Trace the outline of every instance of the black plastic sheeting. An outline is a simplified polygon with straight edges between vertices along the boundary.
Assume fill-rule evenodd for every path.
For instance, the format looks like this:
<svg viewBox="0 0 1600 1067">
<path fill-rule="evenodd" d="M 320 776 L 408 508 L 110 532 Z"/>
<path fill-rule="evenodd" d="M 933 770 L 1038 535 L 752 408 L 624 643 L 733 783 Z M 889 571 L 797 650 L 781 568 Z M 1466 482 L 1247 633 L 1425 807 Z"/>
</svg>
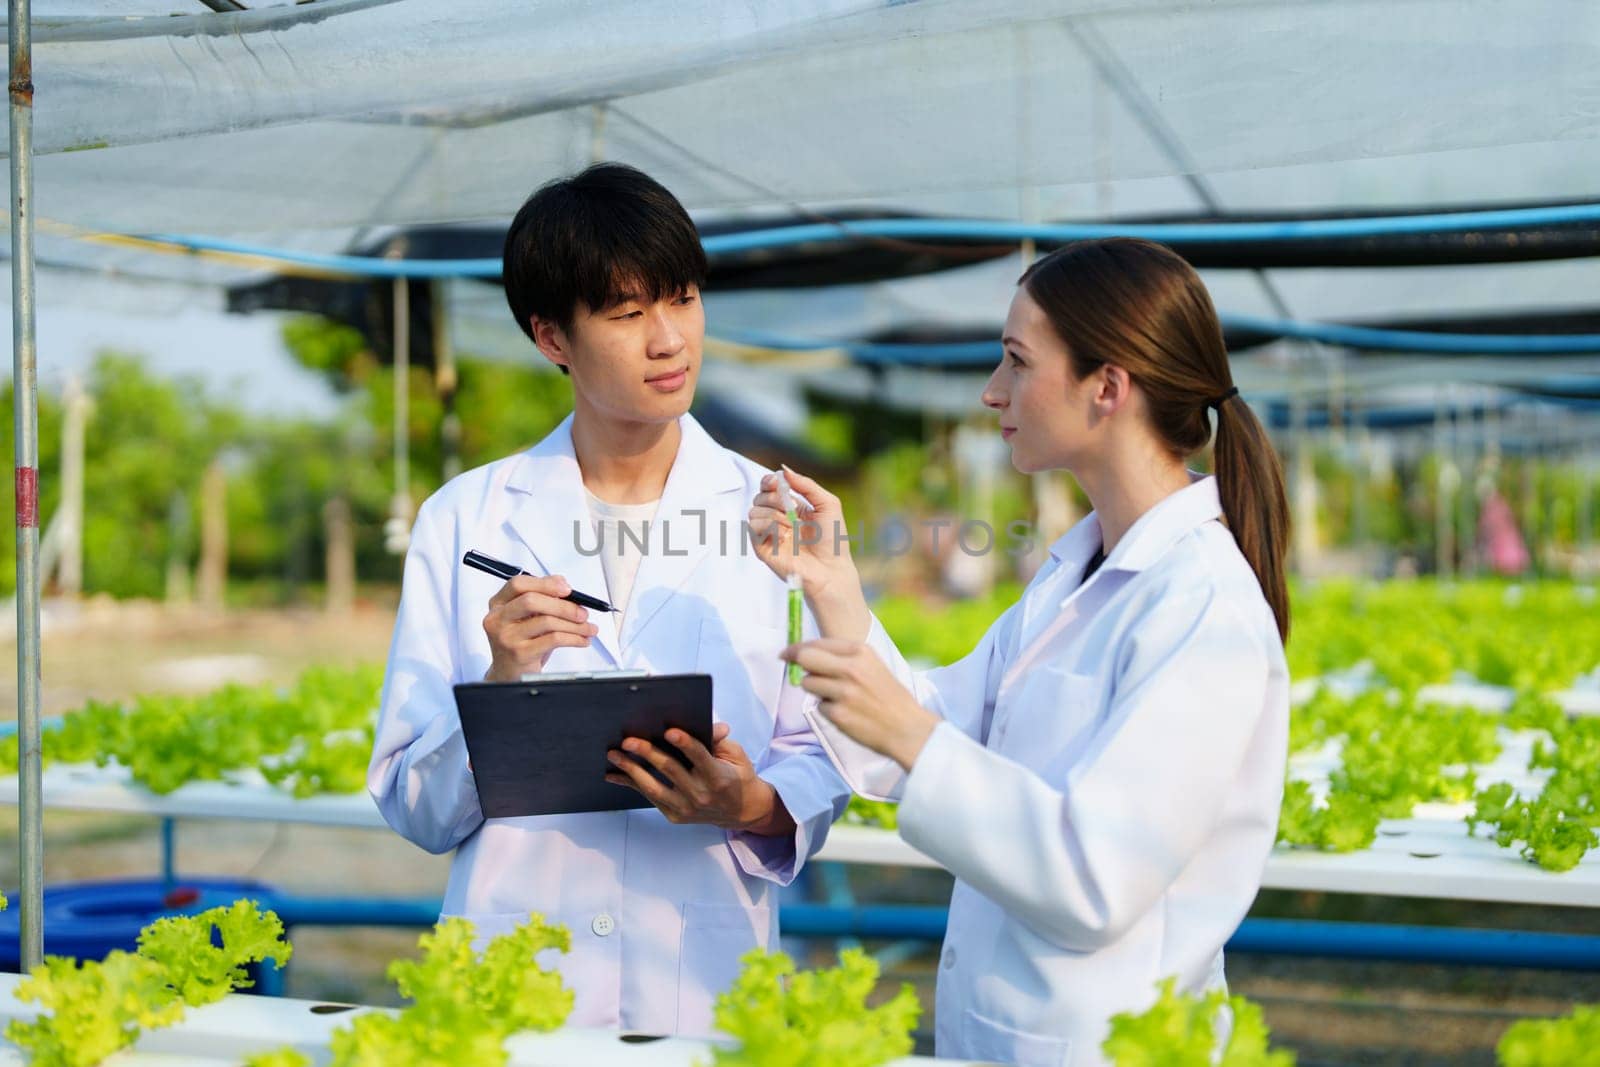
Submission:
<svg viewBox="0 0 1600 1067">
<path fill-rule="evenodd" d="M 1582 223 L 1448 233 L 1397 234 L 1378 237 L 1232 241 L 1186 245 L 1178 251 L 1199 268 L 1375 267 L 1491 263 L 1600 256 L 1600 224 Z M 867 238 L 742 251 L 711 257 L 708 290 L 777 289 L 865 283 L 926 274 L 1013 254 L 1015 243 L 951 239 L 936 242 Z M 319 314 L 354 327 L 367 337 L 377 358 L 387 361 L 392 353 L 392 281 L 335 281 L 286 275 L 229 289 L 226 302 L 229 311 L 284 310 Z M 418 227 L 351 249 L 353 254 L 377 257 L 398 253 L 413 259 L 497 258 L 502 252 L 504 225 Z M 1543 333 L 1597 332 L 1600 310 L 1429 322 L 1366 324 L 1428 331 L 1496 333 Z M 793 216 L 705 224 L 704 236 L 826 221 L 926 217 L 873 211 Z M 432 366 L 432 313 L 428 282 L 414 280 L 410 285 L 412 363 Z M 1122 219 L 1126 223 L 1206 223 L 1356 218 L 1356 213 L 1320 212 L 1288 214 L 1172 215 Z M 1232 329 L 1226 334 L 1230 351 L 1240 351 L 1275 339 L 1259 332 Z M 1375 213 L 1361 212 L 1359 217 L 1385 217 L 1438 211 L 1418 208 Z M 980 339 L 969 334 L 926 338 L 943 342 Z M 1494 209 L 1561 205 L 1495 204 Z M 499 278 L 485 278 L 484 283 L 499 286 Z"/>
<path fill-rule="evenodd" d="M 1389 319 L 1378 321 L 1367 320 L 1342 323 L 1366 328 L 1427 333 L 1475 335 L 1524 335 L 1545 336 L 1600 334 L 1600 308 L 1497 313 L 1490 315 Z M 1276 340 L 1279 334 L 1237 327 L 1224 327 L 1224 338 L 1230 352 L 1241 352 Z M 1416 358 L 1428 358 L 1442 355 L 1451 358 L 1462 358 L 1448 353 L 1418 353 Z M 1513 359 L 1517 357 L 1501 354 L 1486 354 L 1486 358 Z M 1597 299 L 1600 299 L 1600 285 L 1597 285 Z"/>
<path fill-rule="evenodd" d="M 1442 334 L 1555 336 L 1600 334 L 1600 307 L 1592 310 L 1560 309 L 1473 316 L 1368 320 L 1342 323 L 1365 328 Z M 913 329 L 882 331 L 862 340 L 868 345 L 906 345 L 905 362 L 909 365 L 940 366 L 952 369 L 970 370 L 990 364 L 997 357 L 1002 324 L 997 320 L 991 328 L 942 329 L 925 325 Z M 993 341 L 995 355 L 964 362 L 918 360 L 913 346 L 930 345 L 973 344 Z M 1280 334 L 1224 324 L 1224 341 L 1230 353 L 1239 353 L 1277 340 Z M 1463 358 L 1449 353 L 1418 353 L 1415 358 Z M 1517 357 L 1494 353 L 1486 358 L 1513 359 Z M 1397 354 L 1388 350 L 1382 354 L 1392 358 Z"/>
<path fill-rule="evenodd" d="M 1430 404 L 1388 404 L 1363 407 L 1319 401 L 1309 404 L 1300 426 L 1313 431 L 1340 426 L 1348 430 L 1359 427 L 1381 431 L 1430 430 L 1440 418 L 1441 410 Z M 1488 416 L 1504 414 L 1524 406 L 1528 400 L 1538 400 L 1556 407 L 1591 415 L 1600 414 L 1600 393 L 1591 399 L 1561 395 L 1551 392 L 1538 382 L 1522 385 L 1514 384 L 1501 387 L 1521 395 L 1446 407 L 1442 413 L 1450 424 L 1471 424 L 1481 422 Z M 1273 400 L 1256 408 L 1264 423 L 1272 430 L 1287 431 L 1297 426 L 1289 401 Z M 1501 445 L 1508 450 L 1517 450 L 1518 437 L 1510 430 L 1501 434 Z M 1533 440 L 1529 447 L 1540 447 L 1545 443 L 1541 437 Z"/>
</svg>

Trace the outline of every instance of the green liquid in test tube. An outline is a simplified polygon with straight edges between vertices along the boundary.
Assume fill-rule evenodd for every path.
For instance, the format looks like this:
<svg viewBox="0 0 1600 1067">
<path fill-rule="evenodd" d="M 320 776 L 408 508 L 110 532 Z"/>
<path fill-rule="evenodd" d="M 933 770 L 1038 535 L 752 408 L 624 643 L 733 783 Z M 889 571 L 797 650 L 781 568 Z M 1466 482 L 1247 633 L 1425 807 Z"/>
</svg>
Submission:
<svg viewBox="0 0 1600 1067">
<path fill-rule="evenodd" d="M 787 637 L 790 645 L 800 642 L 803 636 L 803 617 L 802 612 L 803 594 L 802 583 L 797 571 L 791 571 L 785 582 L 787 589 L 788 627 Z M 791 538 L 798 538 L 799 526 L 797 508 L 785 475 L 780 470 L 777 475 L 779 491 L 791 532 Z M 802 677 L 802 668 L 796 663 L 789 663 L 787 671 L 787 680 L 790 685 L 799 685 Z M 791 552 L 795 549 L 791 541 Z"/>
</svg>

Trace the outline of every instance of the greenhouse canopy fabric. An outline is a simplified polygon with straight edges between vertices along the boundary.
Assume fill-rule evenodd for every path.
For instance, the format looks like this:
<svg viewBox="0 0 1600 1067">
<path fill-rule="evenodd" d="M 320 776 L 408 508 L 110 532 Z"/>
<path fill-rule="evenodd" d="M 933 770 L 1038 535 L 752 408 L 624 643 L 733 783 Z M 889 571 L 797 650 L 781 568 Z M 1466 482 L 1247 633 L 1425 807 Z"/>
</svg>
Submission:
<svg viewBox="0 0 1600 1067">
<path fill-rule="evenodd" d="M 192 234 L 320 254 L 374 246 L 396 227 L 439 222 L 503 225 L 532 188 L 602 157 L 637 164 L 666 183 L 706 227 L 903 213 L 1024 223 L 1410 211 L 1600 202 L 1600 6 L 1588 0 L 1214 0 L 796 0 L 760 5 L 741 0 L 451 0 L 274 0 L 222 15 L 193 0 L 36 0 L 33 6 L 38 251 L 41 301 L 117 300 L 105 274 L 141 279 L 128 302 L 168 308 L 197 284 L 207 300 L 270 269 L 264 262 L 168 255 L 83 239 L 94 234 Z M 1218 308 L 1234 316 L 1355 324 L 1502 316 L 1580 316 L 1595 311 L 1595 261 L 1568 257 L 1539 262 L 1205 270 Z M 996 331 L 1024 259 L 1014 252 L 916 277 L 785 290 L 714 291 L 707 302 L 712 332 L 730 339 L 758 332 L 830 344 L 885 336 Z M 525 353 L 492 288 L 451 283 L 452 326 Z M 1521 381 L 1510 360 L 1472 374 Z"/>
<path fill-rule="evenodd" d="M 1172 0 L 790 0 L 774 5 L 734 0 L 563 0 L 326 0 L 219 15 L 190 0 L 136 3 L 38 0 L 33 38 L 39 216 L 119 232 L 241 233 L 506 217 L 536 184 L 601 156 L 639 164 L 659 177 L 699 213 L 867 203 L 950 214 L 1043 219 L 1199 208 L 1207 195 L 1229 208 L 1442 204 L 1593 196 L 1600 167 L 1600 7 L 1586 0 L 1348 0 L 1191 3 Z"/>
</svg>

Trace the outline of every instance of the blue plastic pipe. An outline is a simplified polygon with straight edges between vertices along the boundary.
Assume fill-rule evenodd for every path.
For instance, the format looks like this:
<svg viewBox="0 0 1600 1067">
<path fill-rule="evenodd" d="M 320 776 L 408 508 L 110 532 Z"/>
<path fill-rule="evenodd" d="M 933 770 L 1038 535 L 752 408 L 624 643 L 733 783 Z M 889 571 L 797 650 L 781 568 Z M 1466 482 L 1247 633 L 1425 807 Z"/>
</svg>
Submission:
<svg viewBox="0 0 1600 1067">
<path fill-rule="evenodd" d="M 330 926 L 431 927 L 439 920 L 442 902 L 437 898 L 381 899 L 350 897 L 312 897 L 274 892 L 260 900 L 262 906 L 276 912 L 287 928 L 303 925 Z M 195 907 L 201 908 L 232 902 L 219 899 L 205 899 Z"/>
<path fill-rule="evenodd" d="M 1478 966 L 1600 972 L 1600 936 L 1470 928 L 1449 928 L 1325 921 L 1257 918 L 1245 920 L 1225 946 L 1228 952 Z M 945 937 L 949 909 L 938 906 L 889 905 L 844 907 L 803 903 L 784 903 L 781 913 L 782 932 L 788 937 L 938 942 Z M 261 905 L 276 912 L 288 930 L 301 925 L 429 927 L 439 918 L 439 899 L 386 899 L 300 896 L 269 891 L 257 894 Z M 231 903 L 233 892 L 204 888 L 186 911 Z M 271 968 L 262 968 L 259 992 L 277 995 L 282 992 L 285 975 Z"/>
<path fill-rule="evenodd" d="M 1364 350 L 1459 355 L 1562 355 L 1600 352 L 1600 334 L 1532 335 L 1506 334 L 1472 334 L 1376 328 L 1307 321 L 1276 319 L 1222 312 L 1218 315 L 1223 326 L 1278 337 L 1289 337 Z M 843 349 L 857 362 L 865 364 L 943 366 L 987 366 L 999 362 L 1003 350 L 999 340 L 934 343 L 870 343 L 785 336 L 755 331 L 720 332 L 716 336 L 728 341 L 782 351 L 804 352 Z"/>
<path fill-rule="evenodd" d="M 1472 928 L 1432 927 L 1328 921 L 1246 918 L 1227 945 L 1227 951 L 1303 956 L 1585 971 L 1600 971 L 1600 936 Z M 945 907 L 900 905 L 841 907 L 816 904 L 784 904 L 780 922 L 785 936 L 940 941 L 944 936 L 949 913 Z M 441 907 L 437 899 L 386 900 L 273 894 L 260 902 L 278 913 L 287 926 L 305 925 L 426 927 L 435 923 Z M 207 901 L 196 904 L 196 908 L 226 901 Z"/>
<path fill-rule="evenodd" d="M 1473 928 L 1437 927 L 1260 918 L 1245 920 L 1227 945 L 1228 951 L 1299 956 L 1600 972 L 1600 936 Z"/>
<path fill-rule="evenodd" d="M 945 934 L 949 909 L 938 906 L 890 905 L 851 907 L 847 908 L 810 904 L 786 905 L 780 913 L 780 928 L 786 936 L 829 938 L 911 939 L 940 942 Z"/>
<path fill-rule="evenodd" d="M 1428 963 L 1586 971 L 1600 971 L 1600 936 L 1469 928 L 1427 927 L 1346 922 L 1257 918 L 1245 920 L 1225 947 L 1232 952 Z M 938 907 L 886 906 L 840 909 L 814 905 L 788 905 L 781 912 L 781 927 L 791 936 L 943 940 L 948 910 Z"/>
<path fill-rule="evenodd" d="M 701 243 L 711 255 L 871 237 L 910 240 L 1040 241 L 1049 243 L 1117 236 L 1141 237 L 1173 245 L 1202 243 L 1372 237 L 1390 235 L 1519 228 L 1600 221 L 1600 203 L 1548 207 L 1355 218 L 1216 223 L 1081 223 L 1047 224 L 988 219 L 937 219 L 891 218 L 803 224 L 706 236 Z M 196 235 L 154 234 L 147 239 L 194 251 L 251 255 L 313 268 L 375 278 L 496 277 L 502 272 L 500 258 L 413 260 L 300 252 Z"/>
<path fill-rule="evenodd" d="M 779 227 L 708 236 L 702 240 L 708 255 L 870 237 L 916 240 L 1065 241 L 1114 236 L 1138 236 L 1179 246 L 1206 242 L 1365 237 L 1390 234 L 1435 233 L 1600 221 L 1600 203 L 1557 207 L 1362 218 L 1226 223 L 1098 223 L 1042 224 L 976 219 L 876 219 Z M 1459 334 L 1384 329 L 1221 313 L 1224 326 L 1374 351 L 1491 355 L 1600 353 L 1600 335 Z M 416 260 L 302 252 L 204 236 L 163 234 L 147 238 L 183 250 L 250 255 L 282 263 L 370 278 L 498 277 L 503 267 L 499 258 Z M 879 345 L 744 334 L 750 343 L 785 350 L 845 348 L 857 362 L 877 364 L 965 365 L 998 361 L 998 342 L 921 345 Z"/>
<path fill-rule="evenodd" d="M 0 738 L 12 736 L 17 733 L 18 723 L 14 720 L 0 722 Z M 41 719 L 41 731 L 58 729 L 62 722 L 62 716 L 49 716 Z"/>
</svg>

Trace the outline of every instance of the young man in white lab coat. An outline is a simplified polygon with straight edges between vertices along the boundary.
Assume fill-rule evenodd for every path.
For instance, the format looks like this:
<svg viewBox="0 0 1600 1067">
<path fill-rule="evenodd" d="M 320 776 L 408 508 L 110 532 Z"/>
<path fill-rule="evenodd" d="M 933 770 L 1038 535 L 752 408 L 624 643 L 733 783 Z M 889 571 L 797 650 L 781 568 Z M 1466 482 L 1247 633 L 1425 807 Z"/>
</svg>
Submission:
<svg viewBox="0 0 1600 1067">
<path fill-rule="evenodd" d="M 688 413 L 699 372 L 704 325 L 699 293 L 707 262 L 694 225 L 670 192 L 631 167 L 601 165 L 541 189 L 523 206 L 507 234 L 504 279 L 511 311 L 544 356 L 573 378 L 575 412 L 537 446 L 457 477 L 422 505 L 413 530 L 368 786 L 390 826 L 429 852 L 456 850 L 444 903 L 445 915 L 466 915 L 486 936 L 503 931 L 536 911 L 571 928 L 573 948 L 560 965 L 577 1001 L 571 1024 L 656 1033 L 709 1034 L 713 1001 L 736 977 L 743 952 L 777 944 L 776 894 L 820 846 L 849 791 L 818 746 L 802 712 L 803 691 L 783 684 L 785 587 L 750 548 L 745 519 L 764 469 L 715 443 Z M 708 673 L 713 677 L 716 744 L 710 752 L 685 735 L 669 736 L 694 762 L 690 771 L 642 741 L 625 743 L 669 778 L 667 787 L 616 751 L 610 780 L 639 789 L 655 807 L 626 811 L 485 820 L 481 814 L 450 686 L 459 682 L 515 680 L 527 673 L 599 669 Z M 460 565 L 472 548 L 530 572 L 507 583 Z M 618 613 L 590 612 L 560 598 L 571 588 L 611 601 Z"/>
</svg>

